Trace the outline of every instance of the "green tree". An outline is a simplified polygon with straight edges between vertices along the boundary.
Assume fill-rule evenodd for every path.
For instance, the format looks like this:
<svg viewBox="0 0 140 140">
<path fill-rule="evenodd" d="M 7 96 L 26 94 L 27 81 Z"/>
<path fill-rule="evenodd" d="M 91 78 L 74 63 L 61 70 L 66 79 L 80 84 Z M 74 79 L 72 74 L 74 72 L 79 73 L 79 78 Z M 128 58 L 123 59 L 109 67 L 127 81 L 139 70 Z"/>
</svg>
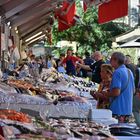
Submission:
<svg viewBox="0 0 140 140">
<path fill-rule="evenodd" d="M 124 28 L 124 25 L 112 22 L 106 24 L 100 25 L 98 23 L 98 18 L 97 9 L 93 7 L 88 9 L 86 13 L 83 12 L 82 8 L 78 2 L 78 10 L 77 10 L 83 22 L 83 24 L 78 24 L 65 31 L 61 32 L 58 32 L 57 27 L 57 21 L 54 25 L 53 30 L 53 41 L 55 45 L 58 41 L 65 40 L 70 41 L 74 41 L 78 42 L 78 46 L 77 46 L 79 55 L 83 55 L 86 51 L 92 52 L 94 50 L 99 50 L 104 51 L 110 49 L 112 44 L 112 39 L 113 37 L 122 33 L 129 29 L 128 28 Z"/>
</svg>

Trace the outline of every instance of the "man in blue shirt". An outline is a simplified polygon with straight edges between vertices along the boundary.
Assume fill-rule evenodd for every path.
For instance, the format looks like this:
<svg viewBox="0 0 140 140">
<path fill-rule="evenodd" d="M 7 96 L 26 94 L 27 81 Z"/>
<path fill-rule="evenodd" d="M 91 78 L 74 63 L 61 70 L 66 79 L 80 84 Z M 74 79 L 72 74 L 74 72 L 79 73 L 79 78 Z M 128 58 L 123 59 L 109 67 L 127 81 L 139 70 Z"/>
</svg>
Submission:
<svg viewBox="0 0 140 140">
<path fill-rule="evenodd" d="M 126 68 L 125 64 L 124 66 L 125 61 L 125 57 L 122 53 L 118 52 L 114 52 L 112 56 L 110 61 L 111 65 L 115 68 L 115 70 L 112 77 L 112 80 L 110 88 L 110 93 L 107 94 L 108 98 L 109 96 L 111 100 L 110 103 L 110 108 L 115 118 L 116 118 L 120 121 L 118 122 L 127 122 L 129 121 L 129 117 L 132 113 L 132 106 L 133 94 L 135 89 L 134 82 L 134 78 L 132 72 Z"/>
</svg>

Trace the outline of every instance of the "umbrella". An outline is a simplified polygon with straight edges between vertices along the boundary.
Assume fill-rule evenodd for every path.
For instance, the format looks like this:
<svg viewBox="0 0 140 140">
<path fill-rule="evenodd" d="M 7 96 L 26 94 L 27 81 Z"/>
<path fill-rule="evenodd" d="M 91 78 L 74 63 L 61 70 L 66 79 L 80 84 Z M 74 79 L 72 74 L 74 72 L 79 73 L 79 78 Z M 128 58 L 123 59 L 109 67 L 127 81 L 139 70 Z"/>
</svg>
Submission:
<svg viewBox="0 0 140 140">
<path fill-rule="evenodd" d="M 123 44 L 118 47 L 122 48 L 140 48 L 140 37 L 136 39 Z"/>
</svg>

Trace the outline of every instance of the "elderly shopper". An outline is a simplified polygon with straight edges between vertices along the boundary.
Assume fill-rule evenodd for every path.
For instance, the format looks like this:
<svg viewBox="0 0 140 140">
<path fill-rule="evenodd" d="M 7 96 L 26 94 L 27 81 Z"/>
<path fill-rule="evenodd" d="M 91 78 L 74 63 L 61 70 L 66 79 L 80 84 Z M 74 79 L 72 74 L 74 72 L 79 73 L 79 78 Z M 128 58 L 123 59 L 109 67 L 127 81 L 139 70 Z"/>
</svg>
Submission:
<svg viewBox="0 0 140 140">
<path fill-rule="evenodd" d="M 111 62 L 112 68 L 113 66 L 115 70 L 113 74 L 110 89 L 110 91 L 107 96 L 110 97 L 110 109 L 112 110 L 113 116 L 119 120 L 119 122 L 128 122 L 130 117 L 132 113 L 132 104 L 134 89 L 135 91 L 134 78 L 132 73 L 129 69 L 128 70 L 124 64 L 125 62 L 125 57 L 122 53 L 118 52 L 114 52 L 111 57 L 110 64 Z"/>
<path fill-rule="evenodd" d="M 89 70 L 92 71 L 92 81 L 99 84 L 102 80 L 101 79 L 101 74 L 100 76 L 101 69 L 101 65 L 105 63 L 103 60 L 103 56 L 102 56 L 101 52 L 97 51 L 93 54 L 94 59 L 96 62 L 90 65 L 91 66 L 87 65 L 79 64 L 79 65 L 81 68 L 86 70 L 89 71 Z"/>
</svg>

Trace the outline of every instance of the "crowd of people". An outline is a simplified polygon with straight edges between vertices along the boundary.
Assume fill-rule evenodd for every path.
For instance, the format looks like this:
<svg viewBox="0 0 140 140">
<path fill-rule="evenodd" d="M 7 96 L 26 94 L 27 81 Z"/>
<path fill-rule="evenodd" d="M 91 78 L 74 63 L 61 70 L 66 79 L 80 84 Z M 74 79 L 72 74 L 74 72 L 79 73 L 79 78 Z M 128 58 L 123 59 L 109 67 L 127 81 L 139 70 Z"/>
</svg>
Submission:
<svg viewBox="0 0 140 140">
<path fill-rule="evenodd" d="M 57 69 L 61 73 L 65 73 L 72 76 L 73 75 L 84 77 L 84 78 L 89 77 L 94 82 L 100 85 L 98 91 L 91 91 L 91 95 L 98 101 L 98 108 L 103 109 L 109 109 L 113 112 L 113 117 L 117 118 L 121 122 L 128 122 L 133 114 L 135 118 L 137 124 L 140 128 L 140 113 L 139 115 L 140 107 L 140 57 L 137 65 L 133 65 L 130 54 L 125 56 L 122 52 L 114 52 L 111 56 L 110 60 L 104 60 L 104 57 L 100 51 L 96 51 L 91 55 L 87 52 L 85 53 L 85 57 L 83 60 L 81 57 L 74 55 L 72 50 L 68 49 L 66 54 L 60 54 L 60 58 L 56 60 L 51 56 L 49 56 L 45 59 L 41 58 L 42 57 L 37 58 L 32 54 L 29 59 L 24 60 L 21 65 L 13 70 L 11 68 L 4 71 L 3 77 L 6 78 L 7 75 L 15 75 L 20 78 L 29 75 L 33 76 L 37 81 L 39 76 L 43 68 L 53 68 Z"/>
<path fill-rule="evenodd" d="M 61 66 L 66 69 L 66 73 L 70 75 L 74 75 L 81 76 L 85 77 L 92 76 L 92 81 L 96 83 L 100 84 L 98 91 L 91 91 L 91 95 L 97 100 L 98 100 L 98 108 L 106 108 L 111 110 L 113 114 L 113 117 L 117 118 L 121 123 L 125 122 L 125 123 L 129 122 L 131 117 L 133 113 L 138 126 L 140 126 L 140 113 L 139 115 L 140 107 L 140 88 L 139 90 L 140 85 L 140 81 L 139 77 L 140 73 L 140 57 L 138 60 L 138 64 L 136 65 L 133 64 L 130 55 L 126 55 L 126 57 L 123 53 L 119 52 L 114 52 L 111 56 L 110 60 L 105 61 L 103 55 L 98 51 L 94 52 L 92 56 L 90 57 L 89 53 L 85 52 L 85 59 L 82 59 L 78 57 L 72 55 L 72 51 L 68 49 L 67 54 L 67 56 L 63 58 L 59 64 Z"/>
<path fill-rule="evenodd" d="M 119 52 L 115 52 L 112 54 L 109 62 L 105 62 L 101 53 L 97 51 L 93 54 L 93 57 L 95 62 L 90 65 L 80 64 L 78 64 L 79 67 L 83 69 L 88 71 L 92 71 L 92 81 L 100 84 L 98 91 L 91 91 L 91 95 L 97 100 L 98 100 L 98 108 L 106 108 L 111 110 L 113 114 L 113 117 L 117 118 L 121 123 L 125 123 L 129 122 L 133 114 L 137 125 L 140 126 L 140 113 L 139 115 L 140 107 L 140 78 L 140 57 L 138 60 L 138 64 L 134 65 L 131 60 L 131 56 L 130 55 L 126 55 L 126 57 L 123 53 Z"/>
</svg>

